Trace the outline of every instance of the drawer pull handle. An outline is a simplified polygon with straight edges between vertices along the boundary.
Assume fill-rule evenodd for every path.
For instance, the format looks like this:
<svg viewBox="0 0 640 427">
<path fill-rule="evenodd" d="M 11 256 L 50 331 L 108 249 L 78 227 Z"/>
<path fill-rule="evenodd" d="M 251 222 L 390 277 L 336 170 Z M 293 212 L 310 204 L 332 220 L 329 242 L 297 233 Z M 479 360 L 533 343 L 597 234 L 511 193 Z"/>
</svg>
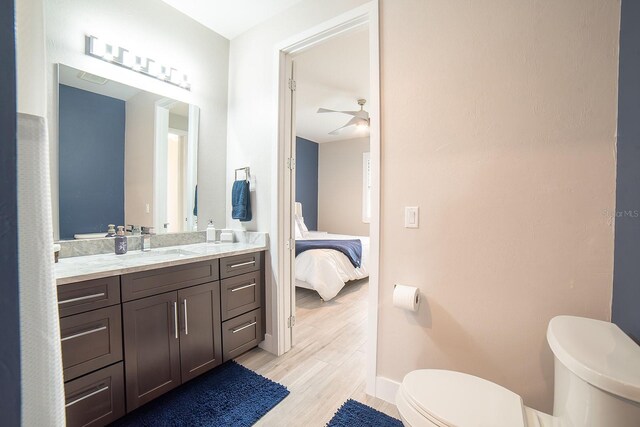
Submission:
<svg viewBox="0 0 640 427">
<path fill-rule="evenodd" d="M 109 386 L 105 386 L 101 388 L 88 394 L 74 400 L 66 404 L 65 407 L 69 407 L 84 400 L 93 396 L 109 389 Z"/>
<path fill-rule="evenodd" d="M 81 301 L 89 299 L 97 298 L 106 296 L 104 292 L 103 292 L 101 293 L 100 293 L 89 295 L 84 296 L 70 299 L 61 301 L 58 302 L 59 305 L 65 304 L 73 302 Z"/>
<path fill-rule="evenodd" d="M 242 263 L 230 265 L 230 268 L 234 268 L 246 266 L 251 265 L 255 265 L 256 261 L 254 260 L 252 261 L 250 261 Z"/>
<path fill-rule="evenodd" d="M 174 322 L 175 338 L 178 339 L 178 314 L 177 301 L 175 301 L 174 304 Z"/>
<path fill-rule="evenodd" d="M 243 286 L 238 287 L 231 289 L 231 292 L 235 292 L 238 291 L 252 287 L 254 287 L 256 286 L 256 282 L 253 282 L 253 283 Z"/>
<path fill-rule="evenodd" d="M 233 329 L 232 332 L 234 334 L 245 329 L 255 325 L 258 323 L 255 321 L 251 323 L 236 329 Z"/>
<path fill-rule="evenodd" d="M 107 326 L 103 326 L 97 328 L 82 332 L 62 338 L 61 341 L 64 342 L 64 341 L 74 339 L 83 336 L 99 332 L 107 329 Z"/>
</svg>

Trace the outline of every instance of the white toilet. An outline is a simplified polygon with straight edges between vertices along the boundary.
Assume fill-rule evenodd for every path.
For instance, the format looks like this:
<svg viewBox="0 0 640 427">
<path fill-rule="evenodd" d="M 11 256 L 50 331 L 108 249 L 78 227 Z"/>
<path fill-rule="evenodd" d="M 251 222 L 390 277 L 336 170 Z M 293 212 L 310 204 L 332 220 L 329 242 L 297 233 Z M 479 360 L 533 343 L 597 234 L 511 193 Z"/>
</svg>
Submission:
<svg viewBox="0 0 640 427">
<path fill-rule="evenodd" d="M 474 376 L 452 371 L 428 369 L 412 371 L 405 376 L 396 396 L 396 404 L 405 426 L 420 427 L 640 427 L 640 347 L 613 323 L 571 316 L 557 316 L 550 321 L 547 332 L 547 340 L 555 356 L 554 416 L 525 407 L 520 396 L 498 385 Z"/>
</svg>

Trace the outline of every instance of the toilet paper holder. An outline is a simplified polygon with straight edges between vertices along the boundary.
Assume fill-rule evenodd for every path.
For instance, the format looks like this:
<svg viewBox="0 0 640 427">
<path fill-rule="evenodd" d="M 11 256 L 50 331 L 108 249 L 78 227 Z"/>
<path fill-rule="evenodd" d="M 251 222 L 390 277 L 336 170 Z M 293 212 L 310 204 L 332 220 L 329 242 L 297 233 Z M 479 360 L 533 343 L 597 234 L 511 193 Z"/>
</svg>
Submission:
<svg viewBox="0 0 640 427">
<path fill-rule="evenodd" d="M 418 309 L 421 301 L 420 292 L 419 288 L 411 286 L 404 285 L 394 284 L 393 299 L 393 305 L 398 308 L 404 309 L 409 311 L 416 312 Z M 398 290 L 398 286 L 401 286 L 403 289 Z"/>
</svg>

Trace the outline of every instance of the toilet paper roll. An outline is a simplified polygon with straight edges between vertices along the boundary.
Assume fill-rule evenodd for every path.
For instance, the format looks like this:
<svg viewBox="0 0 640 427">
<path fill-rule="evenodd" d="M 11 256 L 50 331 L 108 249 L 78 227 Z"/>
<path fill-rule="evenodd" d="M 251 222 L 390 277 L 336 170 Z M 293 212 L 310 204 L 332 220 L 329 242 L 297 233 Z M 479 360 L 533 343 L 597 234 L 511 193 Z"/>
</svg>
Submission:
<svg viewBox="0 0 640 427">
<path fill-rule="evenodd" d="M 419 306 L 420 300 L 420 293 L 418 288 L 410 286 L 400 285 L 395 285 L 393 296 L 393 306 L 414 312 L 416 312 Z"/>
</svg>

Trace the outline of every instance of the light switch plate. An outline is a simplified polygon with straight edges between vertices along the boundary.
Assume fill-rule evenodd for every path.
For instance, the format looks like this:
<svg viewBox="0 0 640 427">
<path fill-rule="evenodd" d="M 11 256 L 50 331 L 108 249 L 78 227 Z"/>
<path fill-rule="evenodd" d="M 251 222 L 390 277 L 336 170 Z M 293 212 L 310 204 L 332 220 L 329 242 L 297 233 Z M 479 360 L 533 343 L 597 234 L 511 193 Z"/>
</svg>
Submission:
<svg viewBox="0 0 640 427">
<path fill-rule="evenodd" d="M 419 207 L 405 207 L 405 228 L 419 228 Z"/>
</svg>

